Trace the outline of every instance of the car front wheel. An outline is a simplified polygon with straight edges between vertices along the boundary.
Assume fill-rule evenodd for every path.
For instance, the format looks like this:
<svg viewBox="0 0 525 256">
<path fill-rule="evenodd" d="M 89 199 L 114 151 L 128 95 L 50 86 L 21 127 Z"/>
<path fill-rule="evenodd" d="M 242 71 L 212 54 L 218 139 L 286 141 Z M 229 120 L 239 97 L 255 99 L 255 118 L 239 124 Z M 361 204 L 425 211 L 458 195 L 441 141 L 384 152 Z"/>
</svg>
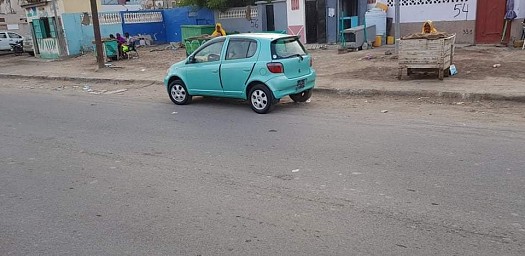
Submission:
<svg viewBox="0 0 525 256">
<path fill-rule="evenodd" d="M 272 93 L 268 88 L 268 87 L 262 84 L 258 84 L 251 88 L 251 89 L 249 93 L 249 102 L 250 100 L 252 110 L 259 114 L 265 114 L 271 111 L 274 101 L 273 95 Z"/>
<path fill-rule="evenodd" d="M 169 84 L 168 88 L 169 96 L 173 103 L 177 104 L 178 105 L 183 105 L 191 103 L 192 97 L 188 92 L 186 87 L 182 80 L 174 80 Z"/>
<path fill-rule="evenodd" d="M 304 91 L 300 93 L 294 94 L 289 95 L 291 99 L 295 102 L 306 102 L 312 95 L 312 89 L 311 89 Z"/>
</svg>

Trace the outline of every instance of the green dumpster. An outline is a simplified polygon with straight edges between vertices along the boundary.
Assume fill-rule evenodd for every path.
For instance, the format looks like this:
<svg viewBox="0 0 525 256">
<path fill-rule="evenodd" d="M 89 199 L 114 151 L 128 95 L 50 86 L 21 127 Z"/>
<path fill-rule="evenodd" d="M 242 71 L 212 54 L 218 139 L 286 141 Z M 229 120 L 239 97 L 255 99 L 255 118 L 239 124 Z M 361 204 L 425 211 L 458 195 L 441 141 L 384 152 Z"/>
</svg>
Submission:
<svg viewBox="0 0 525 256">
<path fill-rule="evenodd" d="M 259 33 L 268 33 L 283 34 L 287 34 L 287 31 L 285 30 L 276 30 L 274 31 L 266 31 L 256 32 Z"/>
<path fill-rule="evenodd" d="M 116 59 L 119 53 L 118 48 L 118 43 L 116 40 L 112 39 L 102 39 L 103 49 L 103 53 L 105 57 L 105 58 Z M 92 41 L 93 44 L 95 44 L 94 51 L 93 53 L 96 57 L 97 53 L 95 41 Z"/>
<path fill-rule="evenodd" d="M 214 32 L 216 26 L 212 25 L 181 25 L 181 31 L 182 41 L 186 41 L 187 38 L 203 35 L 205 34 L 210 35 Z"/>
<path fill-rule="evenodd" d="M 107 58 L 116 58 L 118 54 L 118 42 L 115 40 L 110 40 L 102 42 L 104 43 L 105 54 Z"/>
<path fill-rule="evenodd" d="M 185 39 L 184 41 L 184 45 L 186 50 L 186 54 L 189 56 L 192 53 L 199 47 L 207 41 L 211 39 L 211 37 L 207 36 L 201 36 L 203 35 L 199 36 L 191 37 Z"/>
</svg>

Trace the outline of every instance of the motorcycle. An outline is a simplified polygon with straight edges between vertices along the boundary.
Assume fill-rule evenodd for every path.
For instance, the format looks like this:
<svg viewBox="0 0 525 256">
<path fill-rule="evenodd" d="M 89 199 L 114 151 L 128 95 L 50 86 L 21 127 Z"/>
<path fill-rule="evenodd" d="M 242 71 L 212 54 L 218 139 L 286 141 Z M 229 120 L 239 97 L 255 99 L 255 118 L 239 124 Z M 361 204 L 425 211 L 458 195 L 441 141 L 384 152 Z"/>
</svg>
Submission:
<svg viewBox="0 0 525 256">
<path fill-rule="evenodd" d="M 20 40 L 13 43 L 8 44 L 11 46 L 11 51 L 17 56 L 22 55 L 24 53 L 23 46 L 23 40 Z"/>
</svg>

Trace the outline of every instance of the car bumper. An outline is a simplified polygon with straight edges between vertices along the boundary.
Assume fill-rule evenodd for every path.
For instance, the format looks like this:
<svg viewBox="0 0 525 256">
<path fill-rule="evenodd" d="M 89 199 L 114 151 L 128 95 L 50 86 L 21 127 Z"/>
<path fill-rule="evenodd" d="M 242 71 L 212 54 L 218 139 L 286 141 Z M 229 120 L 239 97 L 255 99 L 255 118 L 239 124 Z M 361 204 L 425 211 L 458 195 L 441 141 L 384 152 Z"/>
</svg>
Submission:
<svg viewBox="0 0 525 256">
<path fill-rule="evenodd" d="M 267 81 L 266 80 L 266 85 L 271 89 L 276 99 L 280 99 L 291 94 L 295 94 L 311 89 L 315 86 L 316 73 L 313 69 L 310 74 L 303 76 L 290 79 L 283 75 L 278 77 L 273 78 Z M 298 81 L 305 79 L 304 87 L 298 89 Z"/>
<path fill-rule="evenodd" d="M 165 76 L 163 82 L 165 87 L 167 88 L 168 87 L 168 83 L 170 78 L 170 76 Z"/>
</svg>

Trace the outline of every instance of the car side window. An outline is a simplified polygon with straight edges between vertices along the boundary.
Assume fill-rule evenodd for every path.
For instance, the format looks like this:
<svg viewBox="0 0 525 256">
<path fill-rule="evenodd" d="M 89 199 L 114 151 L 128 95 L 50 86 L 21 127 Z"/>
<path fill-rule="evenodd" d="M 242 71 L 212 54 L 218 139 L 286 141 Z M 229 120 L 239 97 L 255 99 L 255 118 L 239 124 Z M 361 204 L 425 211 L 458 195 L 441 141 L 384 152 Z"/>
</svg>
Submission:
<svg viewBox="0 0 525 256">
<path fill-rule="evenodd" d="M 224 40 L 219 42 L 213 43 L 209 45 L 202 49 L 194 55 L 195 62 L 199 63 L 210 62 L 219 61 L 221 57 L 222 48 L 224 44 Z"/>
<path fill-rule="evenodd" d="M 255 55 L 257 48 L 257 42 L 253 41 L 249 43 L 251 44 L 250 45 L 248 49 L 247 57 L 250 58 Z"/>
<path fill-rule="evenodd" d="M 257 42 L 253 40 L 243 39 L 239 40 L 230 40 L 227 51 L 226 56 L 226 60 L 231 60 L 249 58 L 253 56 L 254 55 L 257 48 Z"/>
<path fill-rule="evenodd" d="M 7 35 L 4 33 L 0 33 L 0 38 L 7 38 Z"/>
<path fill-rule="evenodd" d="M 8 33 L 10 38 L 23 38 L 21 36 L 15 33 L 10 32 Z"/>
</svg>

